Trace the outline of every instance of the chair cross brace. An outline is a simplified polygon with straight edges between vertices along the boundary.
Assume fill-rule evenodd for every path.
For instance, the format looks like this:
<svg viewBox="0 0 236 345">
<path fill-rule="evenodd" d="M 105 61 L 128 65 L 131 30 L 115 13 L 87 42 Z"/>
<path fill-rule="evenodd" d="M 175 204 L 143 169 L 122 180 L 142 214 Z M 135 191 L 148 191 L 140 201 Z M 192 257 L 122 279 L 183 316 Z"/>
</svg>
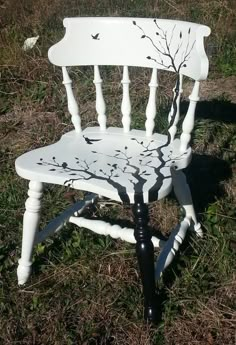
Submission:
<svg viewBox="0 0 236 345">
<path fill-rule="evenodd" d="M 119 238 L 130 243 L 136 243 L 136 252 L 142 280 L 145 305 L 144 315 L 146 319 L 155 323 L 158 319 L 159 312 L 157 302 L 156 282 L 161 276 L 163 272 L 171 263 L 175 255 L 184 239 L 187 230 L 190 225 L 190 219 L 186 217 L 172 232 L 168 240 L 164 240 L 151 235 L 148 225 L 148 208 L 146 204 L 137 202 L 132 207 L 135 225 L 134 229 L 130 228 L 123 228 L 118 225 L 112 225 L 106 221 L 88 219 L 81 216 L 83 212 L 86 208 L 95 203 L 98 199 L 98 195 L 93 193 L 89 193 L 84 200 L 80 200 L 76 202 L 51 221 L 45 228 L 37 232 L 35 236 L 34 245 L 37 245 L 53 234 L 59 232 L 67 222 L 72 223 L 80 227 L 86 228 L 100 235 L 108 235 L 115 239 Z M 31 265 L 24 265 L 24 258 L 19 259 L 18 276 L 18 281 L 20 285 L 24 284 L 27 280 L 31 272 Z M 156 263 L 156 269 L 154 266 L 154 248 L 159 248 L 162 250 Z"/>
</svg>

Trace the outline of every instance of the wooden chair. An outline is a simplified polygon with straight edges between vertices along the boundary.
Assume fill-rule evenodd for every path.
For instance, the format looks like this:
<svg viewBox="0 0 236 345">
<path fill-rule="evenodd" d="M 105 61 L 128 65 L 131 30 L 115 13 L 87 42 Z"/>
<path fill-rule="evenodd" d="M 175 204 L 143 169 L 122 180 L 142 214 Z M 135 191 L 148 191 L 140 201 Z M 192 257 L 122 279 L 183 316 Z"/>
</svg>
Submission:
<svg viewBox="0 0 236 345">
<path fill-rule="evenodd" d="M 145 319 L 156 322 L 158 311 L 155 277 L 159 278 L 164 270 L 170 263 L 183 240 L 189 227 L 196 231 L 197 235 L 202 235 L 201 227 L 196 218 L 190 191 L 182 170 L 189 165 L 191 158 L 190 138 L 194 125 L 194 114 L 199 95 L 200 80 L 206 79 L 208 72 L 208 60 L 204 50 L 204 37 L 210 35 L 210 29 L 206 26 L 182 21 L 136 18 L 65 18 L 64 23 L 66 30 L 64 38 L 49 49 L 49 59 L 54 65 L 61 66 L 71 119 L 75 129 L 64 135 L 54 144 L 25 153 L 16 160 L 16 171 L 22 177 L 30 181 L 23 222 L 22 252 L 17 272 L 19 284 L 25 284 L 31 272 L 33 246 L 42 241 L 48 236 L 62 228 L 66 221 L 91 230 L 99 234 L 108 235 L 136 244 L 136 249 L 143 287 L 145 306 Z M 99 126 L 82 129 L 78 106 L 72 88 L 72 82 L 68 74 L 67 66 L 85 66 L 94 65 L 94 83 L 96 91 L 96 108 Z M 172 186 L 179 202 L 185 211 L 185 218 L 177 225 L 166 242 L 151 236 L 148 226 L 148 203 L 164 198 L 171 192 Z M 38 228 L 43 190 L 43 185 L 48 183 L 68 186 L 72 188 L 90 192 L 85 199 L 77 202 L 51 222 L 40 232 Z M 121 111 L 123 128 L 106 127 L 106 105 L 103 97 L 102 84 L 99 67 L 103 65 L 123 66 L 123 77 L 121 81 L 123 92 Z M 147 100 L 145 130 L 130 129 L 132 111 L 129 93 L 129 65 L 151 69 L 150 92 Z M 134 229 L 124 228 L 97 220 L 84 219 L 81 215 L 84 209 L 96 200 L 100 195 L 132 206 L 135 224 Z M 161 69 L 176 74 L 176 83 L 173 90 L 173 99 L 172 106 L 168 115 L 169 127 L 166 135 L 154 133 L 156 110 L 156 96 L 158 85 L 158 73 Z M 180 98 L 182 91 L 183 76 L 193 79 L 193 87 L 189 99 L 189 106 L 183 122 L 180 138 L 176 138 L 177 126 L 180 114 Z M 154 269 L 154 246 L 162 249 Z"/>
</svg>

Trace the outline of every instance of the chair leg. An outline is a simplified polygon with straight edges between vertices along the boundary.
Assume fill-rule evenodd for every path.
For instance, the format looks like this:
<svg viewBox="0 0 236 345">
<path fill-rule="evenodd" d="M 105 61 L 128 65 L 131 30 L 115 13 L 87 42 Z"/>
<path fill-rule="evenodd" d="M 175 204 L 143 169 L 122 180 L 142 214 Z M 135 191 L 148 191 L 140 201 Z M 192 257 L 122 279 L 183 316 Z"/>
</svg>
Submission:
<svg viewBox="0 0 236 345">
<path fill-rule="evenodd" d="M 191 218 L 193 222 L 194 226 L 194 230 L 199 237 L 203 236 L 201 225 L 197 220 L 192 200 L 191 192 L 188 183 L 187 183 L 185 174 L 180 170 L 177 171 L 175 170 L 172 171 L 172 176 L 174 191 L 177 198 L 181 206 L 184 208 L 186 216 Z"/>
<path fill-rule="evenodd" d="M 18 267 L 17 272 L 18 280 L 18 284 L 21 285 L 25 284 L 29 277 L 31 272 L 33 246 L 34 246 L 35 239 L 38 229 L 39 220 L 40 218 L 41 200 L 43 189 L 43 184 L 40 182 L 30 181 L 29 185 L 28 196 L 29 196 L 25 204 L 26 210 L 24 214 L 23 221 L 23 228 L 22 247 L 21 256 Z"/>
<path fill-rule="evenodd" d="M 135 203 L 133 207 L 133 212 L 134 216 L 135 224 L 134 236 L 136 240 L 136 252 L 138 260 L 141 276 L 143 286 L 144 300 L 144 315 L 145 319 L 154 323 L 158 321 L 159 310 L 158 310 L 156 289 L 154 267 L 154 248 L 151 239 L 151 234 L 147 226 L 148 222 L 148 207 L 143 203 Z"/>
</svg>

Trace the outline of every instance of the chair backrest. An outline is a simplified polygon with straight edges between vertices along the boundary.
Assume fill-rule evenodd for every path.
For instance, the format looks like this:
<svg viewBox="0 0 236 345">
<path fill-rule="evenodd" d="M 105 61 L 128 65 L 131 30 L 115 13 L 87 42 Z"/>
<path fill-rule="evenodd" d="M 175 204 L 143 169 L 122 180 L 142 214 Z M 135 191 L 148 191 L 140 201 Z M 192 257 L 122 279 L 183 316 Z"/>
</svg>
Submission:
<svg viewBox="0 0 236 345">
<path fill-rule="evenodd" d="M 182 149 L 188 145 L 192 128 L 194 123 L 194 111 L 198 100 L 199 82 L 207 77 L 208 71 L 208 60 L 204 48 L 204 38 L 210 34 L 210 29 L 206 26 L 188 22 L 161 19 L 131 18 L 124 18 L 86 17 L 84 18 L 66 18 L 63 23 L 66 29 L 64 38 L 49 49 L 49 60 L 54 64 L 62 67 L 63 73 L 63 82 L 66 88 L 68 100 L 68 107 L 72 117 L 72 121 L 77 131 L 81 131 L 79 109 L 74 96 L 66 66 L 79 66 L 94 65 L 94 82 L 96 89 L 96 109 L 101 130 L 106 130 L 106 107 L 102 92 L 102 82 L 99 69 L 99 65 L 112 65 L 123 66 L 123 77 L 121 81 L 123 85 L 123 97 L 121 107 L 123 128 L 126 133 L 130 130 L 130 124 L 131 104 L 129 94 L 129 83 L 130 85 L 128 66 L 135 66 L 152 68 L 152 76 L 149 84 L 150 92 L 146 110 L 146 136 L 152 136 L 156 111 L 156 93 L 158 85 L 157 70 L 165 70 L 176 73 L 177 77 L 171 110 L 169 116 L 169 132 L 170 140 L 174 139 L 179 118 L 179 105 L 182 88 L 182 75 L 188 76 L 196 81 L 190 96 L 190 105 L 183 124 L 183 132 L 181 136 Z"/>
</svg>

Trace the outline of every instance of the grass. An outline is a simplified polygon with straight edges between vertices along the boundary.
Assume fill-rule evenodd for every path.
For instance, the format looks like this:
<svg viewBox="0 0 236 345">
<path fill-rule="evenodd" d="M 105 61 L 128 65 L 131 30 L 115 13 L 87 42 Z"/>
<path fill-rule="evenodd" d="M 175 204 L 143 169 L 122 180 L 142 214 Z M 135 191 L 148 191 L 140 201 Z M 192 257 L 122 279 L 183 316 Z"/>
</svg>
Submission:
<svg viewBox="0 0 236 345">
<path fill-rule="evenodd" d="M 102 2 L 70 0 L 66 2 L 59 0 L 35 2 L 31 0 L 16 1 L 10 0 L 2 5 L 1 36 L 2 53 L 0 59 L 1 70 L 0 87 L 1 96 L 0 111 L 0 281 L 0 343 L 8 345 L 19 344 L 78 344 L 185 345 L 191 344 L 204 345 L 235 345 L 236 314 L 235 310 L 236 294 L 235 259 L 236 243 L 235 220 L 236 183 L 235 174 L 235 153 L 236 149 L 235 120 L 236 99 L 233 85 L 235 70 L 235 33 L 232 28 L 235 18 L 235 5 L 233 1 L 179 0 L 145 1 L 141 0 L 125 1 L 106 0 Z M 212 29 L 212 34 L 207 43 L 211 69 L 208 82 L 203 87 L 205 98 L 199 103 L 193 139 L 194 155 L 191 166 L 186 171 L 198 214 L 205 230 L 205 238 L 200 240 L 191 235 L 185 242 L 173 265 L 167 270 L 160 283 L 160 297 L 163 303 L 163 318 L 158 327 L 151 327 L 142 321 L 143 310 L 141 285 L 133 246 L 68 225 L 56 236 L 39 245 L 35 250 L 33 274 L 26 286 L 22 288 L 17 287 L 16 274 L 17 260 L 20 255 L 22 220 L 27 187 L 27 182 L 17 177 L 14 167 L 14 159 L 25 151 L 56 141 L 61 134 L 71 129 L 70 118 L 66 110 L 66 100 L 59 69 L 55 69 L 47 62 L 47 48 L 63 36 L 62 17 L 77 15 L 97 15 L 154 16 L 195 21 L 209 25 Z M 94 113 L 94 92 L 90 68 L 71 71 L 79 95 L 83 126 L 95 124 L 96 120 Z M 145 119 L 143 115 L 148 92 L 149 73 L 133 69 L 131 77 L 131 92 L 133 108 L 132 125 L 142 129 Z M 167 200 L 151 204 L 150 209 L 150 226 L 166 235 L 180 216 L 180 210 L 172 194 Z M 110 125 L 120 125 L 120 70 L 109 68 L 103 71 L 104 83 L 104 92 L 106 99 L 116 99 L 108 108 Z M 68 191 L 62 187 L 47 187 L 42 212 L 42 226 L 69 204 Z M 102 217 L 131 225 L 132 219 L 130 209 L 103 199 L 92 212 L 93 217 Z M 164 131 L 166 124 L 166 114 L 172 93 L 166 92 L 171 83 L 164 77 L 160 84 L 160 102 L 156 124 L 159 131 Z M 40 36 L 36 48 L 24 53 L 21 48 L 25 39 L 36 34 Z M 186 105 L 185 100 L 182 105 L 183 116 Z"/>
</svg>

